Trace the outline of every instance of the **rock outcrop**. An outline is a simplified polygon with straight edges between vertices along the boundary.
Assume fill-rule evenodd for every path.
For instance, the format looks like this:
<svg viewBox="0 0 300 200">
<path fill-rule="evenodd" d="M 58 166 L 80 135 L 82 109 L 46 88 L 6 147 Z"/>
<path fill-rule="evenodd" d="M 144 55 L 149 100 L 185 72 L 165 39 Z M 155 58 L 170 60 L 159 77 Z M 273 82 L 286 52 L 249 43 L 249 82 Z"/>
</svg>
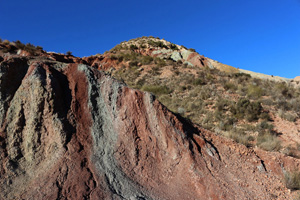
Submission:
<svg viewBox="0 0 300 200">
<path fill-rule="evenodd" d="M 299 166 L 297 160 L 279 155 L 271 155 L 237 144 L 230 140 L 216 135 L 197 126 L 166 109 L 152 94 L 132 89 L 112 78 L 103 72 L 84 64 L 79 64 L 72 58 L 49 56 L 21 57 L 17 55 L 3 58 L 0 64 L 0 199 L 138 199 L 216 199 L 291 199 L 291 193 L 284 185 L 283 179 L 284 171 L 288 170 L 287 163 L 290 168 Z M 268 162 L 264 161 L 268 157 Z"/>
<path fill-rule="evenodd" d="M 300 76 L 298 76 L 293 79 L 296 81 L 300 81 Z"/>
</svg>

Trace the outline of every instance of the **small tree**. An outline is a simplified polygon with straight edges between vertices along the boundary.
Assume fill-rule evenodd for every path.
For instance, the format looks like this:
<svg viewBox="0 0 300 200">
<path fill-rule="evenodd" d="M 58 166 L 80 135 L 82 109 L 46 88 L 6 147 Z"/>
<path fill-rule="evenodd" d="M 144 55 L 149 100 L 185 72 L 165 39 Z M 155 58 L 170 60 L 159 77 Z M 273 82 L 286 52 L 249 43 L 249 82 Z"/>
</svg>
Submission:
<svg viewBox="0 0 300 200">
<path fill-rule="evenodd" d="M 130 49 L 133 50 L 135 50 L 139 48 L 135 45 L 130 45 Z"/>
<path fill-rule="evenodd" d="M 71 51 L 67 51 L 66 54 L 66 55 L 71 56 L 72 56 L 72 52 Z"/>
</svg>

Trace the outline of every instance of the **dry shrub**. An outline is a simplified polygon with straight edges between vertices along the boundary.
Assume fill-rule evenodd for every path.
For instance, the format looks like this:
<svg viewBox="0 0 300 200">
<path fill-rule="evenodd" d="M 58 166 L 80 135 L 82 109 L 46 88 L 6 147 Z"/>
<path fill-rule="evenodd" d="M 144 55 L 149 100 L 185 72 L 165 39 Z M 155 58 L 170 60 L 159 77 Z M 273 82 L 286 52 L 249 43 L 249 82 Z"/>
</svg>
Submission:
<svg viewBox="0 0 300 200">
<path fill-rule="evenodd" d="M 141 89 L 141 90 L 150 92 L 155 94 L 156 95 L 168 94 L 172 91 L 166 86 L 162 86 L 150 85 L 144 85 Z"/>
<path fill-rule="evenodd" d="M 276 135 L 270 133 L 264 132 L 262 132 L 258 135 L 257 140 L 257 146 L 267 151 L 279 151 L 281 148 L 281 142 Z"/>
<path fill-rule="evenodd" d="M 289 189 L 294 190 L 299 190 L 300 188 L 300 172 L 295 170 L 296 171 L 289 172 L 285 172 L 285 177 L 284 175 L 286 187 Z"/>
<path fill-rule="evenodd" d="M 234 129 L 230 130 L 231 131 L 225 133 L 225 137 L 226 136 L 232 139 L 238 143 L 242 144 L 248 147 L 252 146 L 252 143 L 251 142 L 255 139 L 251 136 L 250 136 L 241 130 Z"/>
</svg>

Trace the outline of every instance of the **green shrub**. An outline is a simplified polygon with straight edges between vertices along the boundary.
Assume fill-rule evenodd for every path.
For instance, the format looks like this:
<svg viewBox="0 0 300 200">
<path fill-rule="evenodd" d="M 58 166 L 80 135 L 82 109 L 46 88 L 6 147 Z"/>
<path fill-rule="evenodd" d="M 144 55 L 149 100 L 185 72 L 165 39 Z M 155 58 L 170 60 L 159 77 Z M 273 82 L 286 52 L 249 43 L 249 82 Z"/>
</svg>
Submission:
<svg viewBox="0 0 300 200">
<path fill-rule="evenodd" d="M 228 120 L 226 119 L 225 121 L 221 120 L 219 122 L 217 128 L 218 128 L 223 131 L 231 131 L 233 128 L 234 120 L 233 118 L 229 118 Z"/>
<path fill-rule="evenodd" d="M 219 111 L 226 111 L 228 106 L 230 105 L 230 102 L 228 100 L 221 98 L 219 98 L 215 104 L 216 109 Z"/>
<path fill-rule="evenodd" d="M 277 83 L 275 86 L 276 89 L 285 97 L 291 98 L 292 96 L 292 94 L 289 90 L 289 88 L 287 84 L 283 82 L 281 83 Z"/>
<path fill-rule="evenodd" d="M 122 56 L 125 61 L 136 61 L 139 55 L 137 53 L 133 52 L 129 53 L 122 54 L 119 56 Z"/>
<path fill-rule="evenodd" d="M 237 86 L 234 84 L 230 82 L 228 82 L 224 85 L 224 89 L 226 90 L 230 90 L 234 91 L 237 90 Z"/>
<path fill-rule="evenodd" d="M 281 97 L 279 97 L 276 101 L 275 103 L 276 107 L 284 111 L 288 111 L 291 110 L 291 105 L 289 104 L 288 103 L 286 99 Z"/>
<path fill-rule="evenodd" d="M 265 120 L 261 122 L 257 125 L 257 126 L 258 129 L 263 130 L 268 130 L 269 132 L 273 130 L 274 127 L 273 124 L 269 123 Z"/>
<path fill-rule="evenodd" d="M 187 50 L 187 49 L 188 48 L 183 45 L 181 45 L 181 48 L 183 48 Z"/>
<path fill-rule="evenodd" d="M 123 45 L 119 44 L 117 45 L 112 49 L 109 51 L 119 51 L 123 49 L 124 49 Z"/>
<path fill-rule="evenodd" d="M 110 58 L 112 60 L 117 60 L 119 58 L 115 55 L 111 55 Z M 71 54 L 72 54 L 72 53 L 71 52 Z"/>
<path fill-rule="evenodd" d="M 211 93 L 208 88 L 204 88 L 203 86 L 203 88 L 200 92 L 198 96 L 200 99 L 205 100 L 211 97 Z"/>
<path fill-rule="evenodd" d="M 201 103 L 189 102 L 187 104 L 187 109 L 188 111 L 192 111 L 192 112 L 197 110 L 201 108 L 200 105 L 201 107 Z"/>
<path fill-rule="evenodd" d="M 274 104 L 274 100 L 271 98 L 265 98 L 267 99 L 263 99 L 262 102 L 264 105 L 268 105 L 269 106 Z"/>
<path fill-rule="evenodd" d="M 248 86 L 248 96 L 256 99 L 261 97 L 264 93 L 263 89 L 258 86 L 253 85 L 249 85 L 251 86 Z"/>
<path fill-rule="evenodd" d="M 155 59 L 155 63 L 156 63 L 158 67 L 163 67 L 167 65 L 165 61 L 166 60 L 161 59 L 156 57 Z"/>
<path fill-rule="evenodd" d="M 36 52 L 36 47 L 33 45 L 29 43 L 27 43 L 24 48 L 25 51 L 29 52 L 29 53 L 34 55 Z M 72 52 L 71 53 L 72 55 Z"/>
<path fill-rule="evenodd" d="M 160 74 L 160 68 L 157 66 L 155 66 L 151 68 L 150 73 L 152 76 L 156 76 Z"/>
<path fill-rule="evenodd" d="M 153 57 L 149 56 L 143 56 L 141 60 L 141 62 L 143 65 L 147 65 L 151 63 L 153 61 Z"/>
<path fill-rule="evenodd" d="M 139 46 L 141 47 L 140 48 L 144 49 L 144 48 L 148 47 L 147 46 L 143 44 Z"/>
<path fill-rule="evenodd" d="M 135 50 L 139 48 L 135 45 L 130 45 L 130 49 L 133 50 Z"/>
<path fill-rule="evenodd" d="M 262 107 L 260 102 L 250 102 L 250 100 L 246 99 L 239 99 L 239 100 L 235 106 L 232 106 L 231 111 L 238 119 L 246 119 L 251 122 L 252 121 L 257 120 L 259 119 L 261 114 L 262 114 Z"/>
<path fill-rule="evenodd" d="M 123 55 L 119 55 L 118 57 L 118 61 L 121 62 L 125 59 L 124 58 Z"/>
<path fill-rule="evenodd" d="M 159 41 L 149 40 L 148 43 L 150 46 L 163 48 L 167 48 L 167 49 L 169 48 L 165 45 L 164 44 L 162 41 Z"/>
<path fill-rule="evenodd" d="M 130 63 L 129 61 L 129 66 L 132 67 L 137 66 L 138 65 L 138 61 L 131 61 Z"/>
<path fill-rule="evenodd" d="M 179 50 L 177 46 L 178 45 L 176 45 L 172 43 L 170 46 L 171 49 L 174 50 Z"/>
<path fill-rule="evenodd" d="M 259 117 L 259 118 L 264 120 L 271 121 L 272 120 L 270 115 L 269 112 L 264 111 L 264 112 L 261 113 Z"/>
<path fill-rule="evenodd" d="M 159 96 L 158 100 L 169 108 L 170 108 L 171 102 L 172 104 L 172 99 L 169 95 L 165 94 L 160 96 Z"/>
<path fill-rule="evenodd" d="M 217 121 L 221 121 L 223 118 L 223 114 L 222 116 L 223 113 L 221 111 L 215 110 L 214 115 L 214 120 Z"/>
<path fill-rule="evenodd" d="M 25 48 L 25 44 L 22 43 L 18 40 L 14 42 L 16 47 L 19 49 L 24 49 Z"/>
<path fill-rule="evenodd" d="M 238 143 L 242 144 L 248 147 L 252 146 L 251 141 L 255 140 L 254 139 L 253 137 L 248 135 L 244 132 L 240 130 L 232 129 L 234 130 L 229 131 L 227 134 L 228 137 L 232 139 Z"/>
<path fill-rule="evenodd" d="M 42 51 L 43 49 L 44 48 L 40 46 L 36 46 L 36 48 L 38 51 Z"/>
<path fill-rule="evenodd" d="M 196 80 L 195 78 L 192 82 L 192 84 L 197 86 L 198 85 L 205 85 L 206 83 L 204 79 L 198 78 Z"/>
<path fill-rule="evenodd" d="M 251 76 L 250 74 L 242 73 L 236 73 L 232 75 L 237 78 L 239 77 L 243 77 L 247 78 L 247 80 L 252 77 Z"/>
</svg>

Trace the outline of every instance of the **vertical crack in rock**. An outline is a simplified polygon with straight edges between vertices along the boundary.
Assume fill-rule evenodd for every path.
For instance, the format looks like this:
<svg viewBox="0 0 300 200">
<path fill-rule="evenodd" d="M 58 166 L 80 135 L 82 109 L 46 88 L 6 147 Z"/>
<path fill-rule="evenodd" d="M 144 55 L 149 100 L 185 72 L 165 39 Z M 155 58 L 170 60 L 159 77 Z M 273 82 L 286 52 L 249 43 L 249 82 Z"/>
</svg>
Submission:
<svg viewBox="0 0 300 200">
<path fill-rule="evenodd" d="M 57 116 L 60 120 L 63 125 L 63 130 L 65 134 L 65 138 L 64 147 L 67 148 L 67 144 L 71 141 L 72 134 L 76 132 L 76 127 L 74 119 L 74 115 L 71 111 L 71 106 L 72 98 L 71 89 L 69 88 L 69 84 L 68 77 L 64 74 L 57 70 L 59 70 L 60 69 L 55 69 L 55 67 L 48 67 L 47 69 L 49 72 L 49 80 L 50 84 L 48 89 L 54 91 L 50 93 L 49 101 L 53 100 L 53 112 L 58 115 Z"/>
<path fill-rule="evenodd" d="M 6 61 L 0 63 L 0 96 L 1 100 L 0 107 L 0 127 L 3 125 L 6 114 L 7 111 L 10 104 L 10 102 L 13 98 L 17 90 L 20 86 L 23 79 L 24 78 L 28 68 L 27 59 L 25 58 L 14 58 L 14 59 Z"/>
<path fill-rule="evenodd" d="M 66 155 L 66 162 L 69 169 L 69 174 L 61 187 L 63 188 L 63 192 L 62 196 L 65 198 L 75 199 L 79 198 L 82 199 L 90 199 L 90 194 L 98 186 L 97 180 L 90 165 L 91 144 L 93 143 L 90 133 L 91 119 L 90 111 L 88 107 L 88 93 L 85 74 L 79 71 L 77 64 L 69 64 L 65 72 L 70 88 L 70 93 L 64 93 L 63 97 L 66 101 L 64 106 L 70 106 L 70 111 L 66 112 L 61 112 L 60 114 L 68 116 L 69 123 L 66 124 L 65 130 L 68 130 L 64 144 L 67 150 Z M 79 189 L 80 190 L 68 192 L 71 186 Z M 65 87 L 62 91 L 68 91 Z"/>
<path fill-rule="evenodd" d="M 2 199 L 12 199 L 27 198 L 33 196 L 37 199 L 47 198 L 52 199 L 53 195 L 59 195 L 55 198 L 62 199 L 91 199 L 93 191 L 97 196 L 101 196 L 101 192 L 95 190 L 98 185 L 97 181 L 98 177 L 94 174 L 90 161 L 91 147 L 92 142 L 90 134 L 90 110 L 88 109 L 86 81 L 84 74 L 77 71 L 77 65 L 68 67 L 56 65 L 51 66 L 56 63 L 46 63 L 32 62 L 32 63 L 23 79 L 22 84 L 11 93 L 14 93 L 5 118 L 6 122 L 1 130 L 1 160 L 4 165 L 1 168 L 1 177 L 6 177 L 7 182 L 2 182 L 0 197 Z M 37 193 L 33 193 L 35 190 L 26 190 L 29 186 L 34 188 L 38 185 L 43 188 Z M 24 184 L 27 180 L 31 180 L 28 185 Z M 71 69 L 64 74 L 63 71 Z M 60 167 L 63 163 L 65 169 Z M 6 71 L 13 71 L 11 68 Z"/>
</svg>

